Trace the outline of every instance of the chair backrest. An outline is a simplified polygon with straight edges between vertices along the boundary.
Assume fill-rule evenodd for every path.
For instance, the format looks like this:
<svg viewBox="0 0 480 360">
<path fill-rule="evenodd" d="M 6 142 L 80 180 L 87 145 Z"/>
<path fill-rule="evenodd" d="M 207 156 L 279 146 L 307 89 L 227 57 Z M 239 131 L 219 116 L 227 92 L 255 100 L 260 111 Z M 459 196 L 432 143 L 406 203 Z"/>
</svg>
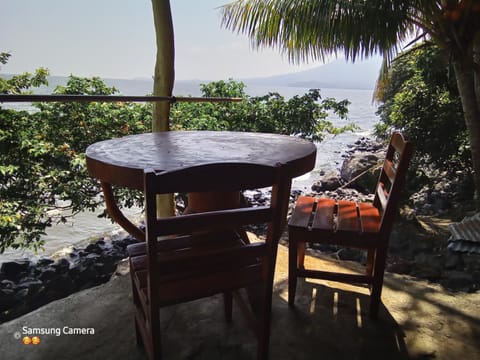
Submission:
<svg viewBox="0 0 480 360">
<path fill-rule="evenodd" d="M 146 223 L 147 255 L 149 264 L 155 262 L 159 237 L 171 235 L 178 236 L 207 231 L 217 231 L 237 229 L 247 224 L 262 223 L 268 223 L 267 242 L 267 252 L 271 251 L 270 257 L 275 262 L 277 244 L 283 228 L 285 221 L 290 189 L 290 179 L 286 173 L 286 165 L 269 166 L 241 163 L 210 163 L 197 166 L 158 173 L 148 169 L 144 171 L 146 206 Z M 157 218 L 157 206 L 156 195 L 177 192 L 227 192 L 266 187 L 272 186 L 271 202 L 269 206 L 263 206 L 222 210 L 200 213 L 187 214 L 165 218 Z"/>
<path fill-rule="evenodd" d="M 374 204 L 379 210 L 382 215 L 380 231 L 384 233 L 389 233 L 392 227 L 394 218 L 396 213 L 401 191 L 404 184 L 409 163 L 413 153 L 413 144 L 405 140 L 404 136 L 398 132 L 394 132 L 391 137 L 387 150 L 386 155 L 376 188 L 374 200 Z"/>
</svg>

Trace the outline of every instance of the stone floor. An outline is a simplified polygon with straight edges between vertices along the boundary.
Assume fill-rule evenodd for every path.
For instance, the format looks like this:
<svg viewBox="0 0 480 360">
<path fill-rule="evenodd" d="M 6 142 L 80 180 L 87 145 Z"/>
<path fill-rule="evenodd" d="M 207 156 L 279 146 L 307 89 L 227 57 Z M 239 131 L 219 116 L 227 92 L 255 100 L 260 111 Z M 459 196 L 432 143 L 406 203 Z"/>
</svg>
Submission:
<svg viewBox="0 0 480 360">
<path fill-rule="evenodd" d="M 368 297 L 365 289 L 328 282 L 299 281 L 296 310 L 287 307 L 287 250 L 280 246 L 273 299 L 272 336 L 270 346 L 270 359 L 480 359 L 480 293 L 447 293 L 441 287 L 400 275 L 386 274 L 381 312 L 377 322 L 367 317 Z M 0 358 L 8 359 L 145 359 L 145 355 L 135 344 L 129 275 L 116 275 L 111 281 L 99 287 L 88 289 L 52 303 L 14 320 L 0 325 Z M 164 359 L 255 359 L 256 344 L 239 312 L 234 310 L 234 322 L 228 326 L 224 321 L 221 297 L 213 298 L 161 309 Z M 19 337 L 27 328 L 61 329 L 65 328 L 93 328 L 94 335 L 39 335 L 40 345 L 24 345 Z M 338 264 L 332 260 L 307 257 L 307 263 L 330 268 L 337 268 Z M 348 262 L 345 266 L 355 270 L 357 265 Z"/>
</svg>

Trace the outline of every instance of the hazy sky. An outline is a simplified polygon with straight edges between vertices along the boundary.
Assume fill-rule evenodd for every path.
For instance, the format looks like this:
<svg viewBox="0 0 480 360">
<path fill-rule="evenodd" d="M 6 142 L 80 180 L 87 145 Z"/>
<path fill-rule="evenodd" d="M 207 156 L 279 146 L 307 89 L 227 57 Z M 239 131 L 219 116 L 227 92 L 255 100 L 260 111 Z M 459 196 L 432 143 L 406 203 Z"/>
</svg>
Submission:
<svg viewBox="0 0 480 360">
<path fill-rule="evenodd" d="M 48 68 L 52 75 L 100 76 L 106 78 L 119 78 L 152 77 L 156 52 L 151 0 L 0 0 L 0 51 L 9 51 L 12 55 L 8 64 L 2 67 L 1 73 L 18 73 L 33 70 L 41 66 Z M 318 66 L 322 63 L 312 63 L 300 66 L 289 64 L 287 60 L 274 50 L 252 50 L 248 38 L 243 35 L 237 35 L 220 27 L 220 12 L 217 8 L 230 0 L 171 0 L 175 37 L 176 59 L 176 80 L 192 79 L 211 80 L 266 76 L 299 71 Z"/>
</svg>

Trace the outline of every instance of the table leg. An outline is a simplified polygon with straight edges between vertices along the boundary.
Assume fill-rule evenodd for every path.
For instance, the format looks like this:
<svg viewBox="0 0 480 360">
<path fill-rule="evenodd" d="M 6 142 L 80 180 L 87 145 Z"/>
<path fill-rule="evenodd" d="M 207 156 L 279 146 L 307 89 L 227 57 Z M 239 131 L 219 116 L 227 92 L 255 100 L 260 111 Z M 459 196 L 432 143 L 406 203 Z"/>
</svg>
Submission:
<svg viewBox="0 0 480 360">
<path fill-rule="evenodd" d="M 240 191 L 234 191 L 232 192 L 213 192 L 191 193 L 188 194 L 188 207 L 185 212 L 188 213 L 195 213 L 212 211 L 238 208 L 240 205 Z"/>
<path fill-rule="evenodd" d="M 101 186 L 104 196 L 108 213 L 114 221 L 118 223 L 121 227 L 134 237 L 140 242 L 145 242 L 145 233 L 128 219 L 124 215 L 118 207 L 115 200 L 111 184 L 101 181 L 100 182 Z"/>
</svg>

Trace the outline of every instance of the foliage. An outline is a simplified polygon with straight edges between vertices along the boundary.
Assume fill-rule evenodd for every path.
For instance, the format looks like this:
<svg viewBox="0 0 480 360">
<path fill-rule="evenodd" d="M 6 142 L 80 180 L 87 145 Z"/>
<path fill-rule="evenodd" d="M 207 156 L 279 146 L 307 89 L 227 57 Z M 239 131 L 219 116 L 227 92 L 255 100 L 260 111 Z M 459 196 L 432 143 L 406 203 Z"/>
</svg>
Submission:
<svg viewBox="0 0 480 360">
<path fill-rule="evenodd" d="M 379 95 L 379 100 L 383 103 L 379 108 L 377 113 L 380 117 L 380 121 L 376 128 L 377 135 L 386 136 L 394 129 L 400 130 L 416 145 L 416 155 L 413 166 L 419 173 L 421 169 L 428 169 L 433 165 L 436 170 L 453 174 L 457 172 L 464 172 L 471 176 L 472 168 L 469 148 L 468 135 L 463 116 L 462 107 L 455 80 L 453 76 L 451 67 L 442 51 L 436 47 L 427 47 L 419 46 L 414 50 L 406 53 L 393 62 L 388 79 Z"/>
<path fill-rule="evenodd" d="M 46 77 L 48 76 L 48 70 L 44 68 L 39 68 L 33 74 L 26 72 L 22 74 L 13 76 L 12 78 L 7 80 L 0 77 L 0 93 L 5 94 L 16 94 L 25 93 L 25 91 L 31 87 L 38 87 L 42 85 L 47 85 Z M 5 65 L 12 54 L 4 52 L 0 52 L 0 64 Z"/>
<path fill-rule="evenodd" d="M 87 146 L 96 141 L 150 130 L 151 112 L 148 106 L 129 103 L 41 103 L 33 105 L 39 110 L 34 112 L 8 110 L 0 108 L 0 197 L 2 201 L 0 207 L 0 253 L 8 247 L 17 248 L 29 247 L 37 250 L 43 243 L 41 237 L 47 227 L 59 221 L 66 221 L 65 214 L 71 214 L 88 209 L 93 210 L 98 206 L 103 204 L 97 182 L 89 177 L 86 171 L 84 153 Z M 66 87 L 57 87 L 55 94 L 89 94 L 108 95 L 116 92 L 115 88 L 109 88 L 98 78 L 86 79 L 70 76 Z M 39 84 L 29 74 L 23 74 L 3 82 L 5 92 L 10 93 Z M 116 195 L 120 197 L 125 205 L 129 206 L 140 201 L 138 194 L 116 188 Z"/>
<path fill-rule="evenodd" d="M 321 141 L 327 133 L 334 134 L 356 128 L 352 123 L 339 128 L 334 126 L 327 118 L 332 113 L 342 119 L 347 119 L 349 100 L 343 100 L 338 102 L 331 98 L 322 99 L 319 90 L 315 89 L 301 96 L 297 95 L 289 99 L 285 98 L 277 93 L 269 93 L 263 96 L 251 97 L 245 94 L 245 84 L 231 80 L 208 83 L 201 86 L 203 97 L 237 97 L 243 100 L 239 102 L 211 103 L 177 103 L 173 108 L 171 114 L 172 129 L 207 130 L 244 131 L 279 133 L 289 135 L 296 135 L 316 141 Z"/>
<path fill-rule="evenodd" d="M 0 196 L 2 200 L 0 207 L 0 253 L 8 247 L 37 249 L 43 245 L 42 237 L 47 227 L 81 211 L 94 210 L 104 205 L 98 183 L 87 174 L 84 151 L 88 145 L 101 140 L 150 131 L 152 115 L 152 104 L 79 102 L 52 103 L 34 103 L 35 111 L 17 111 L 0 108 Z M 318 90 L 286 100 L 278 94 L 269 94 L 262 97 L 248 97 L 244 91 L 244 85 L 230 80 L 201 85 L 204 96 L 228 96 L 241 97 L 243 101 L 236 103 L 178 103 L 173 107 L 171 121 L 175 129 L 262 131 L 301 135 L 313 139 L 321 139 L 323 130 L 333 133 L 340 131 L 326 120 L 329 110 L 343 118 L 347 115 L 348 100 L 337 102 L 332 99 L 321 99 Z M 105 85 L 99 78 L 82 78 L 70 76 L 66 85 L 55 88 L 54 94 L 109 95 L 116 93 L 116 89 Z M 1 82 L 5 93 L 19 92 L 46 82 L 45 78 L 24 74 Z M 115 187 L 114 192 L 120 206 L 143 205 L 141 193 Z M 8 58 L 1 58 L 5 63 Z"/>
</svg>

